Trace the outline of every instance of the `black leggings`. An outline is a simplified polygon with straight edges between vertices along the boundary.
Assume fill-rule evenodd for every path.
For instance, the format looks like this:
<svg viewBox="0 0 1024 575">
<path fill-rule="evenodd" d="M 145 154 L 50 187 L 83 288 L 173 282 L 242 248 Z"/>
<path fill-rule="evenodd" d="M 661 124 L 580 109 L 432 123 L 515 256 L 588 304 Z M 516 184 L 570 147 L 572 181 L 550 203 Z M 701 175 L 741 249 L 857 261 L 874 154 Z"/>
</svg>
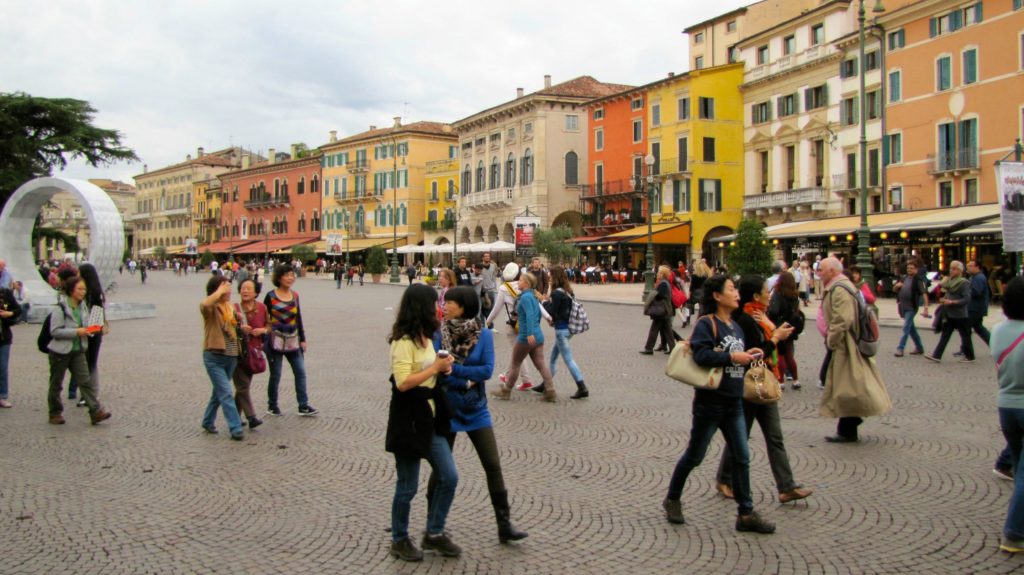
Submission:
<svg viewBox="0 0 1024 575">
<path fill-rule="evenodd" d="M 489 493 L 502 492 L 506 491 L 500 461 L 500 457 L 492 426 L 481 429 L 466 432 L 472 443 L 486 475 Z M 432 494 L 436 483 L 436 478 L 432 471 L 428 484 L 428 498 Z M 447 441 L 453 449 L 455 441 L 456 433 L 447 434 Z"/>
</svg>

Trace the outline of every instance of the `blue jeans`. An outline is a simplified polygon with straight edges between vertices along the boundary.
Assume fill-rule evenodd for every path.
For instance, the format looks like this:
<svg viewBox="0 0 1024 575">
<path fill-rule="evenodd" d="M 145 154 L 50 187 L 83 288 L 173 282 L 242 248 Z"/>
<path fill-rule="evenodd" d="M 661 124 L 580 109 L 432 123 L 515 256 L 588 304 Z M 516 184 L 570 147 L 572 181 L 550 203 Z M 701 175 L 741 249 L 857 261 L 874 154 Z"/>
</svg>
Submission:
<svg viewBox="0 0 1024 575">
<path fill-rule="evenodd" d="M 923 343 L 915 325 L 914 320 L 917 310 L 903 310 L 903 319 L 904 323 L 902 333 L 897 349 L 901 351 L 905 349 L 908 338 L 912 339 L 917 351 L 924 351 Z"/>
<path fill-rule="evenodd" d="M 428 499 L 427 532 L 432 535 L 440 534 L 444 531 L 446 519 L 453 501 L 458 480 L 457 472 L 448 441 L 435 433 L 432 437 L 429 462 L 433 471 L 432 476 L 436 481 L 432 497 Z M 399 455 L 395 455 L 397 480 L 392 506 L 392 541 L 399 541 L 409 536 L 408 532 L 411 503 L 417 493 L 420 463 L 420 458 Z"/>
<path fill-rule="evenodd" d="M 12 344 L 9 343 L 0 345 L 0 399 L 4 400 L 8 399 L 9 389 L 9 382 L 8 375 L 11 345 Z"/>
<path fill-rule="evenodd" d="M 1014 471 L 1014 487 L 1009 506 L 1003 533 L 1006 538 L 1018 541 L 1024 540 L 1024 457 L 1022 457 L 1022 443 L 1024 443 L 1024 408 L 1003 408 L 998 408 L 1001 427 L 1011 455 L 1012 467 Z"/>
<path fill-rule="evenodd" d="M 210 427 L 214 425 L 218 407 L 222 409 L 231 433 L 235 434 L 242 433 L 242 423 L 233 397 L 231 379 L 239 358 L 219 354 L 204 350 L 203 361 L 207 372 L 212 384 L 212 392 L 203 417 L 202 423 L 203 427 Z"/>
<path fill-rule="evenodd" d="M 571 339 L 572 335 L 567 328 L 563 329 L 556 328 L 556 344 L 553 348 L 549 364 L 551 374 L 553 378 L 556 371 L 556 363 L 559 355 L 561 355 L 569 370 L 572 377 L 575 382 L 584 382 L 584 377 L 573 358 L 569 340 Z"/>
<path fill-rule="evenodd" d="M 667 498 L 673 500 L 680 499 L 687 477 L 691 471 L 700 465 L 717 430 L 721 429 L 732 458 L 732 486 L 739 515 L 746 515 L 752 513 L 753 505 L 750 490 L 749 468 L 750 460 L 742 399 L 725 397 L 713 392 L 697 390 L 693 403 L 693 421 L 688 446 L 676 465 L 670 481 Z"/>
<path fill-rule="evenodd" d="M 291 367 L 295 383 L 296 398 L 300 408 L 308 405 L 308 399 L 306 385 L 306 372 L 304 366 L 304 356 L 301 350 L 285 353 L 279 353 L 269 349 L 266 353 L 269 370 L 268 393 L 268 405 L 272 408 L 278 406 L 278 391 L 283 363 L 286 357 Z"/>
</svg>

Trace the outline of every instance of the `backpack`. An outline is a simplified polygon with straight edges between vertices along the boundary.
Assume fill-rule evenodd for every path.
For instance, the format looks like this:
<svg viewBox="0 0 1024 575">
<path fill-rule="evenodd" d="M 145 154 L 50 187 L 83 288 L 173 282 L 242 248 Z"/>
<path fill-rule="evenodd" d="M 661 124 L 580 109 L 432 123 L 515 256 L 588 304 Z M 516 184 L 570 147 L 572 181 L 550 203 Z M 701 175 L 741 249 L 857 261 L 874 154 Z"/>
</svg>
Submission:
<svg viewBox="0 0 1024 575">
<path fill-rule="evenodd" d="M 511 304 L 506 300 L 504 303 L 505 310 L 509 319 L 505 322 L 514 329 L 518 331 L 518 315 L 516 309 L 516 301 L 519 299 L 516 291 L 509 282 L 505 281 L 504 284 L 510 295 L 513 298 Z"/>
<path fill-rule="evenodd" d="M 874 313 L 867 305 L 859 289 L 851 289 L 844 284 L 840 283 L 843 288 L 854 297 L 857 303 L 857 320 L 858 325 L 857 336 L 857 346 L 862 356 L 868 358 L 873 357 L 877 354 L 880 336 L 878 320 Z"/>
<path fill-rule="evenodd" d="M 52 335 L 50 329 L 50 325 L 53 314 L 52 311 L 45 319 L 41 327 L 40 332 L 37 338 L 37 346 L 39 351 L 44 354 L 48 354 L 51 352 L 48 348 L 49 344 L 52 340 Z"/>
<path fill-rule="evenodd" d="M 568 324 L 568 331 L 573 335 L 578 335 L 590 329 L 590 324 L 588 315 L 580 301 L 570 296 L 572 303 L 572 309 L 570 313 Z"/>
</svg>

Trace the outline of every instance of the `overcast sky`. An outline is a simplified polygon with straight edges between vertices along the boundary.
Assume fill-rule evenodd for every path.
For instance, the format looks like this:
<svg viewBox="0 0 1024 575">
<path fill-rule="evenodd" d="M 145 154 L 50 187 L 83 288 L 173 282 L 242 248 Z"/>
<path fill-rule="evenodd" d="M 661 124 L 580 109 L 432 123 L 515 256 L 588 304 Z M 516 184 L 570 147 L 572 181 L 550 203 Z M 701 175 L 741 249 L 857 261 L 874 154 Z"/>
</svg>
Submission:
<svg viewBox="0 0 1024 575">
<path fill-rule="evenodd" d="M 520 0 L 515 2 L 382 0 L 350 1 L 48 0 L 44 2 L 0 0 L 0 91 L 88 100 L 98 111 L 95 125 L 120 130 L 125 141 L 151 169 L 182 161 L 200 145 L 210 151 L 237 144 L 258 151 L 273 147 L 286 152 L 291 143 L 304 142 L 312 148 L 326 143 L 329 130 L 338 130 L 340 137 L 392 123 L 392 116 L 402 116 L 404 123 L 423 120 L 451 122 L 514 98 L 517 86 L 529 92 L 542 88 L 544 74 L 551 74 L 554 84 L 585 74 L 605 82 L 639 85 L 688 68 L 685 27 L 748 3 L 744 1 L 647 0 L 611 1 Z M 74 164 L 62 173 L 70 178 L 106 177 L 130 181 L 143 165 L 116 164 L 102 169 Z"/>
</svg>

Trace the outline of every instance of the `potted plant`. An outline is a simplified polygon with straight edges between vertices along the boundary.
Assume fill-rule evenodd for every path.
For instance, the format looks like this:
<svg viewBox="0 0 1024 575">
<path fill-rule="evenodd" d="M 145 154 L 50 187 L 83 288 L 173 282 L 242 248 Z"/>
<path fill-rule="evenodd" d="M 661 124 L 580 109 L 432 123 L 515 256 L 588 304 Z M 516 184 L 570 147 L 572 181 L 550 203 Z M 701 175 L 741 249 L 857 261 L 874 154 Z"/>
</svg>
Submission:
<svg viewBox="0 0 1024 575">
<path fill-rule="evenodd" d="M 367 273 L 371 274 L 372 281 L 375 283 L 380 283 L 381 275 L 387 271 L 387 257 L 384 249 L 379 246 L 375 246 L 369 249 L 366 261 L 366 269 Z"/>
</svg>

